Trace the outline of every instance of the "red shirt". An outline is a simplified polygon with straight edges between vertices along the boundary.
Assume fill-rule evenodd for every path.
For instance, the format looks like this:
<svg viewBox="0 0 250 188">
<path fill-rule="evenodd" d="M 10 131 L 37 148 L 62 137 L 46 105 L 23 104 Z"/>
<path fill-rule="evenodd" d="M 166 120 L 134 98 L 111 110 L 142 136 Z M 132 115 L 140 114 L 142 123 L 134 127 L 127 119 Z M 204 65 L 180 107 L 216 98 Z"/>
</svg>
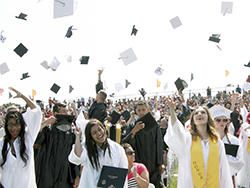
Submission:
<svg viewBox="0 0 250 188">
<path fill-rule="evenodd" d="M 138 175 L 142 175 L 141 174 L 146 168 L 147 172 L 148 170 L 145 165 L 141 163 L 136 163 L 135 161 L 134 165 L 135 164 Z M 128 174 L 127 178 L 128 176 L 128 180 L 132 178 L 133 178 L 133 172 L 129 173 L 131 174 Z"/>
</svg>

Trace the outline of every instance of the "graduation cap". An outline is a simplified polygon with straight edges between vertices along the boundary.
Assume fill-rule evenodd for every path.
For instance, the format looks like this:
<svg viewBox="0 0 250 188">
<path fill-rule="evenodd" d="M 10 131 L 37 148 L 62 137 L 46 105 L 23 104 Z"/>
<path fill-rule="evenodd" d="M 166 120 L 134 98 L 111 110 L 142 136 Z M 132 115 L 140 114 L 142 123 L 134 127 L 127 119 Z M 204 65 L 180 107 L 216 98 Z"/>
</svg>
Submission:
<svg viewBox="0 0 250 188">
<path fill-rule="evenodd" d="M 210 36 L 209 41 L 212 41 L 218 43 L 220 42 L 219 36 L 220 38 L 220 34 L 212 34 L 212 36 Z"/>
<path fill-rule="evenodd" d="M 142 129 L 145 134 L 152 130 L 153 129 L 157 126 L 158 126 L 158 124 L 155 119 L 149 111 L 147 114 L 146 114 L 142 117 L 137 120 L 137 122 L 142 121 L 145 125 L 146 126 Z"/>
<path fill-rule="evenodd" d="M 239 146 L 239 145 L 230 144 L 224 143 L 225 147 L 225 150 L 227 155 L 232 155 L 230 156 L 236 157 L 237 155 L 238 150 Z"/>
<path fill-rule="evenodd" d="M 53 71 L 57 71 L 56 70 L 60 64 L 59 60 L 55 57 L 54 57 L 52 61 L 49 65 L 49 66 Z"/>
<path fill-rule="evenodd" d="M 230 114 L 233 112 L 230 110 L 229 110 L 226 108 L 220 105 L 216 105 L 212 106 L 210 109 L 209 107 L 209 112 L 210 112 L 214 120 L 216 117 L 222 116 L 226 116 L 224 117 L 230 118 Z"/>
<path fill-rule="evenodd" d="M 113 185 L 115 187 L 124 187 L 125 180 L 127 175 L 128 169 L 116 167 L 103 165 L 98 182 L 97 187 L 110 187 L 108 186 Z"/>
<path fill-rule="evenodd" d="M 170 20 L 170 22 L 172 25 L 172 26 L 174 29 L 182 25 L 182 24 L 178 16 Z"/>
<path fill-rule="evenodd" d="M 191 80 L 190 80 L 191 82 L 194 78 L 193 73 L 191 73 Z"/>
<path fill-rule="evenodd" d="M 12 95 L 9 91 L 9 100 L 12 96 Z"/>
<path fill-rule="evenodd" d="M 250 67 L 250 62 L 247 63 L 249 64 L 244 64 L 245 67 Z"/>
<path fill-rule="evenodd" d="M 15 16 L 16 18 L 24 20 L 27 20 L 26 17 L 28 15 L 21 13 L 20 12 L 19 16 Z"/>
<path fill-rule="evenodd" d="M 113 112 L 109 115 L 112 117 L 111 124 L 113 125 L 117 123 L 121 115 L 114 110 L 115 111 L 111 111 Z"/>
<path fill-rule="evenodd" d="M 0 40 L 3 44 L 4 43 L 6 39 L 7 38 L 2 35 L 3 30 L 0 34 Z"/>
<path fill-rule="evenodd" d="M 125 88 L 129 87 L 127 86 L 131 84 L 126 78 L 125 83 Z"/>
<path fill-rule="evenodd" d="M 122 115 L 120 116 L 124 116 L 122 117 L 124 118 L 126 122 L 130 119 L 131 116 L 128 110 L 126 110 L 120 114 Z"/>
<path fill-rule="evenodd" d="M 163 74 L 164 69 L 163 69 L 160 67 L 159 67 L 154 71 L 158 76 L 159 74 L 159 76 Z"/>
<path fill-rule="evenodd" d="M 118 92 L 122 90 L 124 90 L 124 88 L 121 83 L 117 83 L 116 82 L 115 87 L 116 92 Z"/>
<path fill-rule="evenodd" d="M 209 108 L 213 107 L 213 104 L 212 103 L 208 103 L 206 106 Z"/>
<path fill-rule="evenodd" d="M 183 90 L 188 87 L 188 84 L 183 80 L 179 78 L 175 81 L 175 84 L 178 91 L 181 90 L 179 89 Z"/>
<path fill-rule="evenodd" d="M 44 68 L 48 70 L 50 67 L 47 62 L 48 61 L 43 61 L 40 65 L 44 67 Z"/>
<path fill-rule="evenodd" d="M 167 89 L 168 85 L 168 83 L 165 83 L 164 86 L 164 91 Z"/>
<path fill-rule="evenodd" d="M 129 49 L 125 51 L 120 54 L 121 57 L 118 59 L 122 59 L 123 63 L 124 61 L 125 66 L 126 66 L 131 63 L 137 60 L 137 58 L 132 48 L 129 48 Z"/>
<path fill-rule="evenodd" d="M 67 57 L 66 55 L 66 59 L 68 62 L 72 62 L 72 57 L 73 56 L 69 55 Z"/>
<path fill-rule="evenodd" d="M 14 50 L 21 58 L 28 50 L 21 42 Z"/>
<path fill-rule="evenodd" d="M 0 65 L 0 71 L 1 75 L 5 74 L 5 73 L 9 72 L 9 69 L 6 63 L 4 63 Z"/>
<path fill-rule="evenodd" d="M 131 34 L 132 36 L 134 34 L 136 36 L 138 30 L 134 27 L 136 26 L 134 24 L 133 27 Z"/>
<path fill-rule="evenodd" d="M 4 91 L 4 89 L 0 88 L 0 96 L 2 96 L 2 94 Z"/>
<path fill-rule="evenodd" d="M 70 26 L 68 29 L 66 34 L 65 37 L 70 38 L 71 37 L 73 33 L 72 32 L 72 27 L 74 26 Z"/>
<path fill-rule="evenodd" d="M 233 4 L 233 2 L 222 2 L 221 7 L 221 13 L 223 13 L 223 15 L 228 14 L 232 14 Z"/>
<path fill-rule="evenodd" d="M 74 1 L 72 0 L 54 0 L 54 20 L 55 18 L 59 18 L 61 17 L 73 15 L 74 11 Z"/>
<path fill-rule="evenodd" d="M 25 79 L 31 76 L 28 75 L 28 71 L 27 73 L 23 73 L 22 76 L 23 77 L 19 79 L 21 80 Z"/>
<path fill-rule="evenodd" d="M 58 90 L 59 92 L 60 86 L 58 86 L 58 85 L 54 83 L 50 90 L 57 94 Z"/>
<path fill-rule="evenodd" d="M 146 94 L 145 90 L 143 89 L 145 88 L 141 88 L 141 90 L 139 90 L 140 93 L 143 97 L 144 98 Z"/>
<path fill-rule="evenodd" d="M 74 89 L 70 84 L 69 87 L 69 93 L 71 93 Z"/>
<path fill-rule="evenodd" d="M 88 64 L 89 58 L 89 56 L 83 56 L 79 59 L 81 63 L 79 64 Z"/>
</svg>

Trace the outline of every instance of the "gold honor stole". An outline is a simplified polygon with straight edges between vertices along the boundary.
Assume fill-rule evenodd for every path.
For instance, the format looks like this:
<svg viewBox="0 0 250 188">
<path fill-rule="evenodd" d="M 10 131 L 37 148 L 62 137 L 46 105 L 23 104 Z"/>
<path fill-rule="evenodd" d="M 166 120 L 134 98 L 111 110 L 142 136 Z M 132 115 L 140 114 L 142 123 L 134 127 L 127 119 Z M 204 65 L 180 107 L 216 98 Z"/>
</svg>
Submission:
<svg viewBox="0 0 250 188">
<path fill-rule="evenodd" d="M 248 139 L 248 143 L 247 148 L 248 153 L 250 153 L 250 136 Z"/>
<path fill-rule="evenodd" d="M 209 137 L 209 145 L 210 143 L 209 150 L 209 154 L 207 166 L 207 181 L 206 183 L 205 176 L 205 170 L 204 165 L 202 148 L 201 143 L 199 136 L 197 136 L 197 140 L 192 140 L 191 153 L 191 164 L 192 174 L 193 184 L 195 188 L 203 188 L 206 184 L 206 188 L 219 188 L 219 150 L 217 142 Z"/>
<path fill-rule="evenodd" d="M 121 125 L 120 124 L 116 124 L 116 142 L 120 144 L 121 138 Z M 108 132 L 108 138 L 110 138 L 110 125 L 107 125 L 106 128 Z"/>
</svg>

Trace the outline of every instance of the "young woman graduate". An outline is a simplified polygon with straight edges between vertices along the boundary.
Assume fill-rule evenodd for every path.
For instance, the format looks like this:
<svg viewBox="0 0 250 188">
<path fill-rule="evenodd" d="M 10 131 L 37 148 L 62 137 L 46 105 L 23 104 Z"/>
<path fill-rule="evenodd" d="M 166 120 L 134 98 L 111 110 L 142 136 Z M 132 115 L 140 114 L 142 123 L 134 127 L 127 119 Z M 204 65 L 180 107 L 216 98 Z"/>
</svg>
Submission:
<svg viewBox="0 0 250 188">
<path fill-rule="evenodd" d="M 17 94 L 14 98 L 21 98 L 27 103 L 28 107 L 26 112 L 22 114 L 18 110 L 11 111 L 6 114 L 5 119 L 4 127 L 6 135 L 0 140 L 0 150 L 1 152 L 0 159 L 1 173 L 0 171 L 1 176 L 0 181 L 3 187 L 8 188 L 36 188 L 36 185 L 34 168 L 33 145 L 39 131 L 41 124 L 42 118 L 42 114 L 39 106 L 37 106 L 30 100 L 14 88 L 10 87 L 9 89 L 13 91 Z"/>
<path fill-rule="evenodd" d="M 235 145 L 238 145 L 239 147 L 239 139 L 233 135 L 229 133 L 228 128 L 228 126 L 230 122 L 230 114 L 233 112 L 222 106 L 218 105 L 215 105 L 209 109 L 210 114 L 211 112 L 212 117 L 214 120 L 216 129 L 223 143 Z M 243 163 L 240 157 L 239 152 L 238 153 L 237 151 L 236 156 L 230 155 L 226 155 L 230 169 L 234 188 L 236 188 L 236 184 L 235 179 L 236 175 L 242 167 L 243 165 Z"/>
<path fill-rule="evenodd" d="M 169 105 L 171 117 L 169 121 L 169 124 L 167 132 L 164 138 L 164 140 L 169 147 L 177 156 L 179 160 L 178 181 L 178 188 L 225 188 L 233 188 L 229 166 L 227 161 L 223 142 L 220 140 L 218 135 L 215 129 L 215 125 L 210 113 L 207 108 L 202 106 L 198 106 L 191 114 L 190 119 L 190 128 L 189 132 L 184 130 L 184 127 L 176 117 L 175 112 L 175 103 L 171 98 L 167 98 L 168 105 Z"/>
<path fill-rule="evenodd" d="M 92 119 L 88 121 L 85 130 L 85 138 L 82 139 L 86 141 L 81 142 L 81 135 L 80 131 L 75 130 L 76 138 L 75 143 L 76 144 L 72 146 L 72 150 L 68 158 L 70 162 L 79 165 L 79 164 L 83 165 L 83 168 L 79 184 L 79 188 L 96 187 L 97 186 L 101 171 L 103 165 L 123 168 L 126 169 L 128 168 L 128 163 L 124 149 L 117 143 L 107 138 L 106 129 L 100 121 L 96 119 Z M 125 181 L 124 187 L 127 187 L 127 181 Z"/>
<path fill-rule="evenodd" d="M 248 113 L 246 121 L 246 123 L 242 124 L 241 128 L 241 132 L 239 137 L 240 141 L 240 156 L 243 162 L 244 162 L 244 166 L 241 169 L 237 175 L 237 182 L 238 186 L 246 188 L 250 188 L 250 149 L 250 113 Z"/>
</svg>

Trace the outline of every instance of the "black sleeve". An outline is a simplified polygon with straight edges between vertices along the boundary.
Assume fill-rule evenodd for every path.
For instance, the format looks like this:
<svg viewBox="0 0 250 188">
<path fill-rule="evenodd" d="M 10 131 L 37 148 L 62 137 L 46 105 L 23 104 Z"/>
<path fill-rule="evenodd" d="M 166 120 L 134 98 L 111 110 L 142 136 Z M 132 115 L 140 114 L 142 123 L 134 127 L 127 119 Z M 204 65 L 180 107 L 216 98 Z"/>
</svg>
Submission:
<svg viewBox="0 0 250 188">
<path fill-rule="evenodd" d="M 103 84 L 101 80 L 98 80 L 98 83 L 96 85 L 96 93 L 97 93 L 101 90 L 103 89 Z"/>
</svg>

